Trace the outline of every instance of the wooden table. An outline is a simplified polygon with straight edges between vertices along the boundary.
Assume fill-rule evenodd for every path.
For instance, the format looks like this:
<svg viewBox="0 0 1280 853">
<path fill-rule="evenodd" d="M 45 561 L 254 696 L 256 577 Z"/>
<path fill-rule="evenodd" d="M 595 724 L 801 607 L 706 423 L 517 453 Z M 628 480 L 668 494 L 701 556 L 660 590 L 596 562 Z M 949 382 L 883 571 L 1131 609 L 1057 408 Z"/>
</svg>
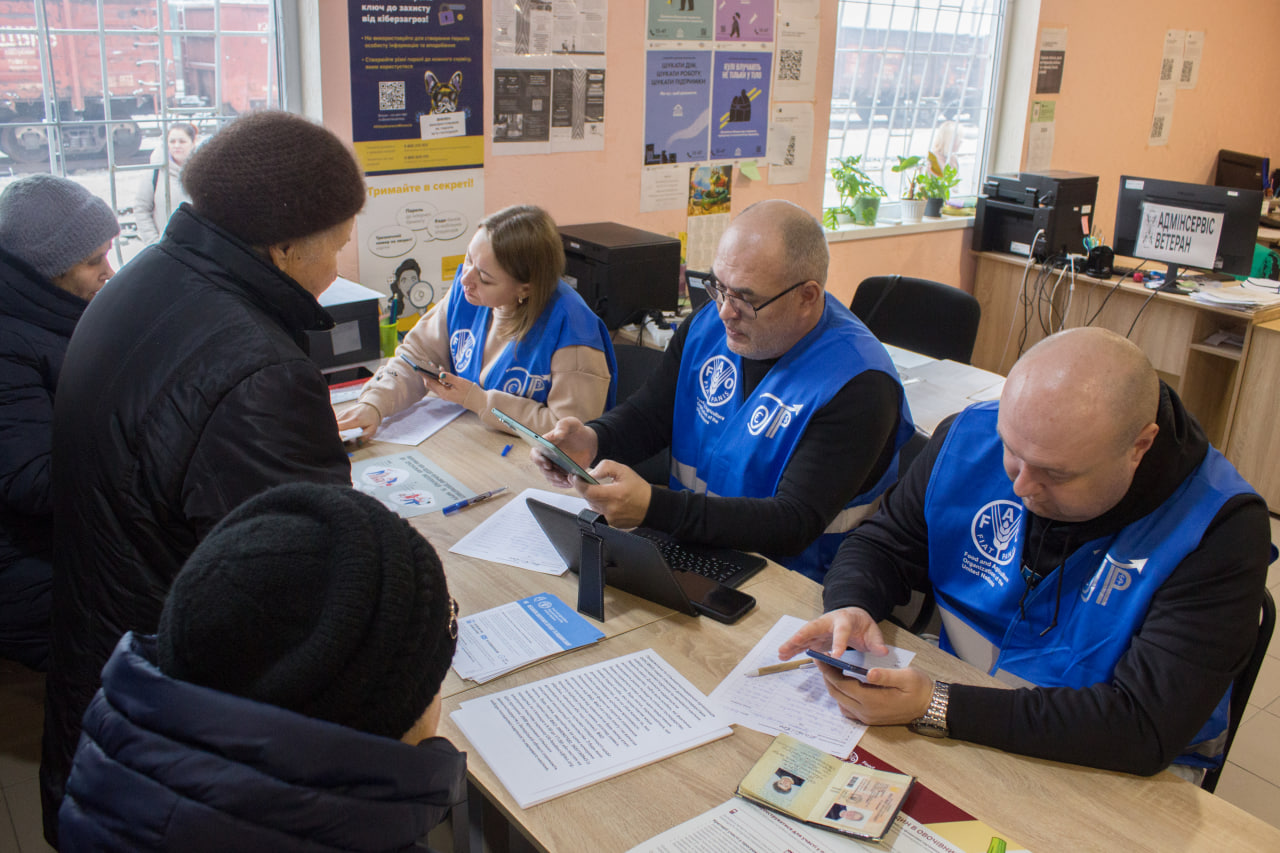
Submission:
<svg viewBox="0 0 1280 853">
<path fill-rule="evenodd" d="M 1254 488 L 1262 495 L 1272 513 L 1280 513 L 1280 431 L 1276 428 L 1280 419 L 1280 319 L 1258 324 L 1250 337 L 1239 390 L 1236 399 L 1232 430 L 1224 451 L 1228 459 Z"/>
</svg>

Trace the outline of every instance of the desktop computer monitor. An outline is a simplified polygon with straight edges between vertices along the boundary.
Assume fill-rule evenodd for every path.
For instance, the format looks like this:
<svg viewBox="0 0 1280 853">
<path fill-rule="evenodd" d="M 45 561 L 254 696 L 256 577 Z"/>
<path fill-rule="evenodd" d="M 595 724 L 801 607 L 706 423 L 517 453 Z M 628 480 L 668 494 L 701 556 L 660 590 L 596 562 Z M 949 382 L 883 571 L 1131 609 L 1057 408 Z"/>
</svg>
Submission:
<svg viewBox="0 0 1280 853">
<path fill-rule="evenodd" d="M 1185 183 L 1121 175 L 1113 244 L 1116 255 L 1167 263 L 1164 289 L 1173 290 L 1179 267 L 1188 267 L 1229 274 L 1246 276 L 1251 272 L 1263 191 Z"/>
<path fill-rule="evenodd" d="M 1269 185 L 1269 160 L 1265 157 L 1223 149 L 1219 151 L 1215 172 L 1214 185 L 1221 187 L 1232 187 L 1246 189 L 1265 190 Z"/>
</svg>

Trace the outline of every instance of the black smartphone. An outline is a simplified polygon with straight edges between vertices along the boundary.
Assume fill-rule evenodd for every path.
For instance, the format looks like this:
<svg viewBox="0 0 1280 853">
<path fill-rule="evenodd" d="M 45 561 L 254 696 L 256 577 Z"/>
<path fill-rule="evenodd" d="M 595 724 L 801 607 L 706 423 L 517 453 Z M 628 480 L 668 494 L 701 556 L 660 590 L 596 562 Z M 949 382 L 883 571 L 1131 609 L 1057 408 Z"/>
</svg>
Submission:
<svg viewBox="0 0 1280 853">
<path fill-rule="evenodd" d="M 702 575 L 681 571 L 673 571 L 679 584 L 695 609 L 702 615 L 726 624 L 734 623 L 752 609 L 757 604 L 754 597 L 737 589 L 724 585 Z"/>
<path fill-rule="evenodd" d="M 863 653 L 849 648 L 841 658 L 836 658 L 822 652 L 808 649 L 805 653 L 812 658 L 829 664 L 843 670 L 864 683 L 869 670 L 858 663 L 852 661 L 863 661 Z M 845 658 L 854 658 L 851 661 Z"/>
<path fill-rule="evenodd" d="M 428 369 L 420 366 L 402 353 L 397 353 L 397 357 L 409 365 L 414 370 L 429 376 L 437 381 L 440 381 L 440 376 L 437 370 Z"/>
</svg>

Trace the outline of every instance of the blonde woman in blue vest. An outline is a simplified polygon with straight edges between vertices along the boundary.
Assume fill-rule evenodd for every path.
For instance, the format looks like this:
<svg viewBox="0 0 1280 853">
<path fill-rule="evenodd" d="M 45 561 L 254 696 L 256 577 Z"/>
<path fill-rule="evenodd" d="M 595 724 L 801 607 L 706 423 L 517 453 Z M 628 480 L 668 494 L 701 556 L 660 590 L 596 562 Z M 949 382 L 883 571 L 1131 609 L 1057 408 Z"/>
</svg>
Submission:
<svg viewBox="0 0 1280 853">
<path fill-rule="evenodd" d="M 405 409 L 429 393 L 464 406 L 495 431 L 505 429 L 489 411 L 495 407 L 543 434 L 563 417 L 594 418 L 613 405 L 616 387 L 614 354 L 606 326 L 561 278 L 565 262 L 562 243 L 554 221 L 542 208 L 519 204 L 499 211 L 481 221 L 447 295 L 406 335 L 396 353 L 365 386 L 357 404 L 339 416 L 339 429 L 364 428 L 363 438 L 371 438 L 383 419 Z"/>
</svg>

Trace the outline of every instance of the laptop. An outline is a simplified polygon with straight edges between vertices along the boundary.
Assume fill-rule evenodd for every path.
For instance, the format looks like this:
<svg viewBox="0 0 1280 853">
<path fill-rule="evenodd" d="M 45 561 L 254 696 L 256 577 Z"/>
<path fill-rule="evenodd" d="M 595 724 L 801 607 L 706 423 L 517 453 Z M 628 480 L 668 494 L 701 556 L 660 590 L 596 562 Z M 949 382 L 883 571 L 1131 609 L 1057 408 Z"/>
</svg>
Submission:
<svg viewBox="0 0 1280 853">
<path fill-rule="evenodd" d="M 580 577 L 578 610 L 603 622 L 603 585 L 608 585 L 688 615 L 704 615 L 730 625 L 754 607 L 755 599 L 730 585 L 696 572 L 673 569 L 657 544 L 664 537 L 652 531 L 644 531 L 645 535 L 610 527 L 600 514 L 585 510 L 577 514 L 529 497 L 527 504 L 534 518 L 569 568 Z M 712 558 L 723 553 L 724 561 L 736 569 L 728 575 L 733 584 L 739 584 L 767 564 L 763 558 L 726 549 L 696 548 L 693 555 L 694 565 L 700 563 L 714 565 Z M 603 569 L 603 584 L 582 569 L 584 565 L 591 567 L 598 557 Z M 584 556 L 584 542 L 595 551 Z M 672 550 L 669 536 L 664 543 L 668 551 Z"/>
</svg>

